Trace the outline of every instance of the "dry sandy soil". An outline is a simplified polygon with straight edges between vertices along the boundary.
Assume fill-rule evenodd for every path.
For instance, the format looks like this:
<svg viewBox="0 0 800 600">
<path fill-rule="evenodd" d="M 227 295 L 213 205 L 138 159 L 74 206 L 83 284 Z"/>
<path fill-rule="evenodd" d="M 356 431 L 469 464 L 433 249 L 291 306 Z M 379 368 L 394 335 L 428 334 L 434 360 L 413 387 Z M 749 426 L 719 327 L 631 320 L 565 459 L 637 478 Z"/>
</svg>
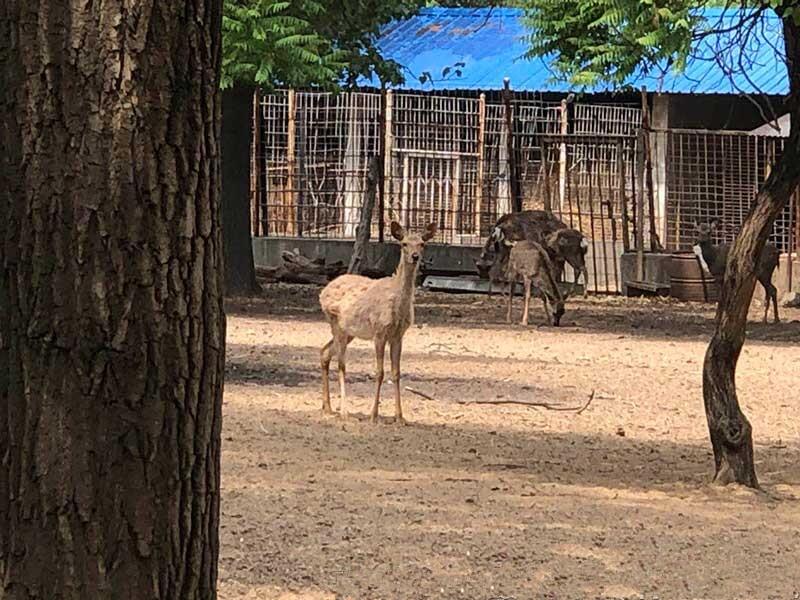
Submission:
<svg viewBox="0 0 800 600">
<path fill-rule="evenodd" d="M 710 486 L 712 467 L 701 394 L 701 366 L 713 316 L 708 308 L 662 300 L 582 299 L 571 302 L 561 328 L 544 327 L 541 304 L 535 304 L 530 328 L 505 325 L 502 305 L 484 296 L 418 293 L 417 325 L 407 333 L 403 359 L 404 383 L 433 397 L 435 402 L 405 393 L 406 428 L 390 423 L 394 408 L 390 385 L 385 383 L 381 425 L 366 422 L 372 394 L 374 360 L 371 343 L 354 341 L 348 353 L 349 409 L 361 417 L 345 421 L 320 415 L 319 349 L 329 338 L 313 286 L 269 286 L 258 301 L 229 303 L 228 368 L 224 409 L 220 596 L 223 600 L 444 599 L 635 598 L 800 599 L 800 460 L 798 370 L 800 363 L 800 311 L 786 311 L 781 325 L 760 325 L 755 309 L 737 376 L 741 401 L 755 428 L 757 470 L 765 492 Z M 454 401 L 517 399 L 573 406 L 582 404 L 593 389 L 595 401 L 581 414 L 515 406 L 462 405 Z"/>
</svg>

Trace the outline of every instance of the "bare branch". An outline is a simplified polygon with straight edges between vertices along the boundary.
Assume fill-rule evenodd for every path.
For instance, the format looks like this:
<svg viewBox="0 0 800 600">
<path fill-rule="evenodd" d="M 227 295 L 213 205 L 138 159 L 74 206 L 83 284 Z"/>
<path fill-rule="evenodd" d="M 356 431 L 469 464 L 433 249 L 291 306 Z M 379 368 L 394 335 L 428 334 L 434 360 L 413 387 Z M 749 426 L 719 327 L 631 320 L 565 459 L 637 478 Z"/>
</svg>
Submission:
<svg viewBox="0 0 800 600">
<path fill-rule="evenodd" d="M 595 397 L 595 391 L 593 390 L 584 404 L 579 406 L 571 407 L 565 407 L 549 403 L 518 400 L 502 400 L 478 400 L 474 401 L 458 400 L 447 400 L 450 402 L 461 405 L 513 405 L 524 406 L 534 408 L 542 408 L 553 411 L 560 412 L 574 412 L 581 415 L 589 406 Z M 404 390 L 430 401 L 438 401 L 434 397 L 406 385 Z"/>
</svg>

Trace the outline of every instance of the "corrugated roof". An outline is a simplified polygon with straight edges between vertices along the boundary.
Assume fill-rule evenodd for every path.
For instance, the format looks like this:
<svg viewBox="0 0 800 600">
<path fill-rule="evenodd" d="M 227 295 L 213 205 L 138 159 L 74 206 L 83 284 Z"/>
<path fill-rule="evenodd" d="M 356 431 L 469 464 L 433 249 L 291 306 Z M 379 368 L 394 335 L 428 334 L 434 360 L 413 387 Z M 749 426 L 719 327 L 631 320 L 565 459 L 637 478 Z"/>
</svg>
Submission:
<svg viewBox="0 0 800 600">
<path fill-rule="evenodd" d="M 404 67 L 406 79 L 404 89 L 426 90 L 461 89 L 502 89 L 504 77 L 509 77 L 515 90 L 565 92 L 575 88 L 566 83 L 554 81 L 548 58 L 524 59 L 527 32 L 521 9 L 501 8 L 429 8 L 407 20 L 393 23 L 386 27 L 378 44 L 385 57 L 395 60 Z M 767 11 L 761 15 L 748 40 L 744 69 L 739 69 L 738 42 L 732 38 L 735 33 L 714 34 L 696 43 L 694 54 L 698 56 L 691 60 L 684 73 L 679 75 L 669 71 L 662 77 L 640 74 L 625 83 L 633 87 L 647 86 L 649 90 L 676 93 L 757 93 L 788 94 L 788 80 L 782 54 L 783 43 L 781 22 L 773 12 Z M 701 14 L 719 30 L 736 23 L 741 17 L 741 11 L 707 9 Z M 613 89 L 605 84 L 583 89 L 592 93 Z M 422 83 L 418 78 L 427 72 L 435 81 Z M 378 85 L 377 79 L 360 81 L 364 85 Z M 735 74 L 729 77 L 730 65 L 736 65 Z M 442 77 L 445 67 L 451 67 L 448 76 Z M 454 72 L 460 68 L 460 77 Z"/>
</svg>

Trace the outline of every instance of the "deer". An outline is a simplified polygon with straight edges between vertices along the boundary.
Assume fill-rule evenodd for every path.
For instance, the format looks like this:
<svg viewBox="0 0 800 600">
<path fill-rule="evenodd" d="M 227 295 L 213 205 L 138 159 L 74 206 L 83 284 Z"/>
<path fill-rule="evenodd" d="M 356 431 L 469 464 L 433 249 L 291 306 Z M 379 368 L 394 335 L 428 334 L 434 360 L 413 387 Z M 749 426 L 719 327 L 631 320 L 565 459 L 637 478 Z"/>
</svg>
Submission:
<svg viewBox="0 0 800 600">
<path fill-rule="evenodd" d="M 584 281 L 584 297 L 587 297 L 588 279 L 585 257 L 587 253 L 589 244 L 585 236 L 578 230 L 570 228 L 550 212 L 538 210 L 528 210 L 504 215 L 498 219 L 485 243 L 479 259 L 474 259 L 475 265 L 481 277 L 490 279 L 490 289 L 497 276 L 505 271 L 510 246 L 512 241 L 529 240 L 541 244 L 547 252 L 553 264 L 555 278 L 560 279 L 566 261 L 575 270 L 575 279 L 568 294 L 573 295 L 582 272 Z M 499 268 L 491 268 L 499 262 Z"/>
<path fill-rule="evenodd" d="M 342 275 L 330 282 L 320 293 L 320 306 L 331 326 L 332 338 L 321 350 L 323 414 L 332 414 L 329 389 L 329 368 L 334 352 L 337 357 L 340 398 L 339 416 L 345 418 L 346 389 L 345 385 L 347 345 L 355 338 L 370 340 L 374 343 L 376 358 L 376 390 L 370 418 L 372 423 L 377 422 L 381 392 L 384 376 L 384 356 L 387 342 L 390 346 L 391 374 L 395 392 L 395 424 L 405 425 L 401 403 L 400 380 L 400 366 L 403 336 L 414 322 L 414 297 L 416 277 L 426 243 L 436 235 L 437 227 L 435 223 L 429 224 L 421 234 L 408 232 L 398 223 L 393 221 L 390 225 L 391 234 L 401 245 L 399 265 L 392 276 L 375 279 L 353 274 Z"/>
<path fill-rule="evenodd" d="M 553 273 L 553 266 L 546 250 L 538 243 L 526 240 L 513 242 L 510 250 L 506 272 L 506 278 L 508 282 L 508 299 L 507 322 L 511 323 L 512 311 L 512 301 L 516 283 L 521 276 L 523 281 L 525 296 L 524 306 L 521 324 L 527 327 L 528 321 L 531 291 L 531 284 L 535 282 L 541 293 L 545 310 L 549 323 L 557 327 L 564 312 L 564 299 L 556 283 Z M 549 305 L 552 301 L 555 311 L 551 313 Z"/>
<path fill-rule="evenodd" d="M 698 258 L 704 270 L 713 276 L 716 281 L 720 283 L 724 280 L 727 264 L 727 259 L 730 249 L 730 244 L 714 245 L 712 238 L 718 227 L 719 221 L 715 219 L 706 224 L 695 223 L 695 230 L 697 234 L 696 243 L 693 247 L 693 251 Z M 780 323 L 778 311 L 777 290 L 772 282 L 773 273 L 779 265 L 779 252 L 773 244 L 767 242 L 756 266 L 756 277 L 766 291 L 765 308 L 763 322 L 767 323 L 771 300 L 774 310 L 774 323 Z"/>
</svg>

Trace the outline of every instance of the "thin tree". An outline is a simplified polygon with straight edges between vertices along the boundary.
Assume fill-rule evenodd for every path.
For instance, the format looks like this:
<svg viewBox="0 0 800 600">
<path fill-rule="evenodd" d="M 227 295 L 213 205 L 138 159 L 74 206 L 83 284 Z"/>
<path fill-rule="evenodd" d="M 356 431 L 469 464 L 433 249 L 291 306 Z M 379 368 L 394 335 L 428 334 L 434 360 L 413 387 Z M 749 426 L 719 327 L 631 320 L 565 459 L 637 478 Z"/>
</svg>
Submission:
<svg viewBox="0 0 800 600">
<path fill-rule="evenodd" d="M 757 108 L 773 119 L 777 113 L 766 95 L 753 95 L 758 89 L 740 89 L 743 80 L 749 88 L 757 88 L 748 73 L 763 49 L 785 63 L 790 90 L 784 108 L 791 116 L 791 134 L 766 183 L 762 186 L 730 252 L 716 316 L 715 329 L 705 357 L 703 372 L 704 403 L 715 462 L 715 481 L 723 484 L 732 482 L 758 487 L 753 457 L 752 427 L 739 405 L 735 383 L 736 365 L 745 340 L 747 314 L 755 284 L 755 267 L 777 216 L 781 213 L 800 182 L 800 9 L 795 0 L 773 0 L 761 3 L 728 3 L 723 10 L 704 14 L 705 0 L 676 0 L 665 4 L 623 0 L 524 0 L 531 28 L 531 55 L 540 56 L 555 53 L 555 70 L 578 86 L 591 85 L 603 81 L 620 84 L 637 74 L 656 76 L 670 68 L 680 70 L 691 60 L 717 61 L 719 69 L 729 75 L 733 89 L 751 98 Z M 770 22 L 778 22 L 774 31 Z M 781 32 L 783 41 L 776 43 Z"/>
<path fill-rule="evenodd" d="M 0 598 L 7 600 L 210 600 L 216 597 L 220 484 L 219 470 L 225 322 L 222 305 L 219 140 L 220 106 L 221 0 L 68 2 L 52 0 L 3 0 L 0 4 L 0 438 Z"/>
</svg>

